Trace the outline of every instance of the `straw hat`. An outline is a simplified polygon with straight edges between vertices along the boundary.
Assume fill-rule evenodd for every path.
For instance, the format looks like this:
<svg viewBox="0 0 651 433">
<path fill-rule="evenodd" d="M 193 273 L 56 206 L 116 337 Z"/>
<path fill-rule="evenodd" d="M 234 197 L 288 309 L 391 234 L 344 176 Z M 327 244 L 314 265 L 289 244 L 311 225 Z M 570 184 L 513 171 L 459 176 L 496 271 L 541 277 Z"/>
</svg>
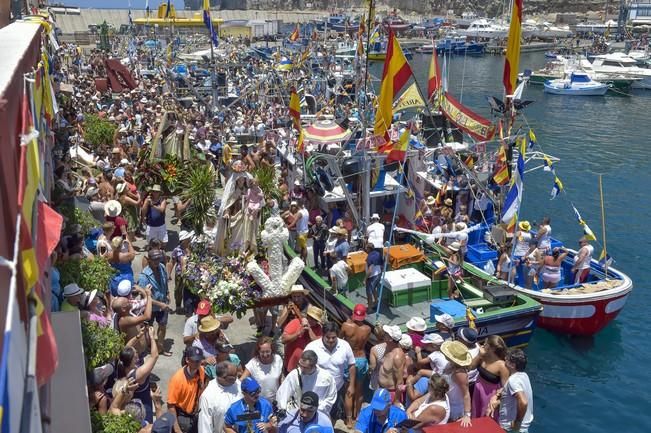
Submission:
<svg viewBox="0 0 651 433">
<path fill-rule="evenodd" d="M 455 241 L 450 246 L 449 244 L 448 249 L 454 252 L 460 251 L 459 250 L 461 246 L 460 243 Z"/>
<path fill-rule="evenodd" d="M 427 205 L 428 205 L 432 206 L 436 204 L 436 200 L 435 197 L 431 196 L 430 195 L 427 199 Z"/>
<path fill-rule="evenodd" d="M 529 231 L 531 228 L 531 226 L 529 222 L 527 221 L 520 221 L 519 224 L 519 228 L 524 231 Z"/>
<path fill-rule="evenodd" d="M 200 332 L 207 333 L 215 331 L 219 329 L 221 325 L 220 321 L 212 315 L 202 317 L 198 330 Z"/>
<path fill-rule="evenodd" d="M 419 317 L 412 317 L 407 321 L 406 325 L 407 329 L 419 332 L 422 332 L 426 330 L 427 326 L 425 320 Z"/>
<path fill-rule="evenodd" d="M 447 206 L 452 206 L 453 202 L 452 199 L 448 198 L 446 200 L 445 198 L 444 204 Z"/>
<path fill-rule="evenodd" d="M 290 295 L 296 293 L 304 294 L 306 295 L 309 293 L 302 285 L 298 284 L 292 286 L 289 292 Z"/>
<path fill-rule="evenodd" d="M 160 185 L 156 184 L 152 186 L 150 190 L 152 192 L 162 192 L 162 189 Z"/>
<path fill-rule="evenodd" d="M 114 200 L 109 200 L 105 205 L 105 216 L 114 217 L 115 217 L 121 214 L 122 208 L 121 204 L 118 201 Z"/>
<path fill-rule="evenodd" d="M 320 323 L 322 323 L 323 319 L 323 310 L 315 306 L 311 305 L 310 305 L 307 310 L 307 316 L 308 316 Z"/>
<path fill-rule="evenodd" d="M 413 341 L 411 337 L 407 334 L 403 334 L 399 342 L 400 347 L 405 350 L 410 350 L 413 346 Z"/>
<path fill-rule="evenodd" d="M 472 362 L 472 356 L 469 351 L 466 345 L 458 341 L 445 341 L 441 346 L 440 351 L 452 362 L 462 367 L 468 367 Z"/>
</svg>

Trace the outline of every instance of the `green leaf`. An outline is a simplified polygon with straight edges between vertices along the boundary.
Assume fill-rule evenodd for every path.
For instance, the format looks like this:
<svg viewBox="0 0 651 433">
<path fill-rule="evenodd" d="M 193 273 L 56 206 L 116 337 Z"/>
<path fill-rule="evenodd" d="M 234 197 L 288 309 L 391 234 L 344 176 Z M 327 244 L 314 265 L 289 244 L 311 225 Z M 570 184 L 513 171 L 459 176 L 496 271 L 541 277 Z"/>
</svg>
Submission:
<svg viewBox="0 0 651 433">
<path fill-rule="evenodd" d="M 115 124 L 96 115 L 88 114 L 84 118 L 84 135 L 85 141 L 96 148 L 102 145 L 112 145 L 115 132 L 117 128 Z"/>
<path fill-rule="evenodd" d="M 86 367 L 88 371 L 113 361 L 116 359 L 123 348 L 125 343 L 123 335 L 112 327 L 106 327 L 100 326 L 97 322 L 82 320 L 81 326 L 82 334 L 82 339 L 86 361 Z"/>
<path fill-rule="evenodd" d="M 87 291 L 97 290 L 99 292 L 104 293 L 108 291 L 110 282 L 113 277 L 117 273 L 116 269 L 112 267 L 106 259 L 101 257 L 96 257 L 91 260 L 86 259 L 80 260 L 68 260 L 56 265 L 60 272 L 60 279 L 62 287 L 68 284 L 75 283 Z"/>
</svg>

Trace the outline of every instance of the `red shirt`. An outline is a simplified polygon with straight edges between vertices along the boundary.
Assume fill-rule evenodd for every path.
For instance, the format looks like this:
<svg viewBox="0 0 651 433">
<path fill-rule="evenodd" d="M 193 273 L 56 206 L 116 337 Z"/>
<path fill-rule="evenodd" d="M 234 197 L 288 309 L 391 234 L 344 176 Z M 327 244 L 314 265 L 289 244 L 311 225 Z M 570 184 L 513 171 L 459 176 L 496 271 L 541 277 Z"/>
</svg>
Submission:
<svg viewBox="0 0 651 433">
<path fill-rule="evenodd" d="M 119 216 L 114 217 L 106 216 L 105 219 L 108 222 L 113 222 L 115 226 L 114 232 L 111 235 L 111 239 L 112 239 L 119 236 L 123 236 L 122 229 L 122 227 L 125 227 L 125 232 L 128 226 L 127 220 L 123 218 L 124 217 L 117 215 Z"/>
<path fill-rule="evenodd" d="M 305 332 L 292 342 L 285 344 L 285 367 L 288 372 L 296 368 L 301 355 L 305 346 L 312 341 L 308 332 Z M 301 323 L 301 319 L 297 318 L 290 321 L 285 327 L 284 334 L 294 334 L 302 327 Z M 322 331 L 321 327 L 317 325 L 311 329 L 317 337 L 322 337 Z"/>
</svg>

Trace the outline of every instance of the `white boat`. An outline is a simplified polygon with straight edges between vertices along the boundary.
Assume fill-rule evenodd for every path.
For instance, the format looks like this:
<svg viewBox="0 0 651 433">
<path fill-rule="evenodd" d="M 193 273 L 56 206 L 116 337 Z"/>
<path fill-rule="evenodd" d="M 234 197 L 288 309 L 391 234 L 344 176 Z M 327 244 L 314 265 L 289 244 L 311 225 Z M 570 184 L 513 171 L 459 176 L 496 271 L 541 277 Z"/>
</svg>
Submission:
<svg viewBox="0 0 651 433">
<path fill-rule="evenodd" d="M 485 19 L 480 19 L 472 22 L 467 29 L 458 30 L 459 35 L 468 36 L 476 38 L 487 38 L 492 39 L 505 38 L 508 33 L 508 27 L 494 23 Z"/>
<path fill-rule="evenodd" d="M 608 31 L 612 32 L 616 31 L 618 27 L 618 23 L 614 20 L 610 20 L 604 23 L 584 23 L 576 24 L 575 29 L 576 33 L 589 33 L 604 34 Z"/>
<path fill-rule="evenodd" d="M 589 75 L 583 72 L 572 72 L 569 77 L 555 80 L 550 80 L 544 83 L 544 91 L 547 93 L 561 95 L 584 96 L 603 96 L 608 90 L 608 85 L 592 80 Z"/>
<path fill-rule="evenodd" d="M 644 88 L 651 89 L 651 69 L 642 68 L 637 65 L 637 61 L 624 53 L 618 52 L 596 56 L 591 66 L 592 70 L 597 73 L 616 74 L 624 77 L 635 78 L 642 78 L 634 83 L 633 88 Z"/>
<path fill-rule="evenodd" d="M 535 30 L 532 31 L 531 36 L 540 39 L 547 39 L 567 38 L 572 36 L 573 32 L 567 27 L 561 27 L 555 26 L 547 22 L 543 22 L 542 24 L 538 24 Z"/>
<path fill-rule="evenodd" d="M 482 18 L 472 11 L 467 12 L 463 12 L 460 18 L 454 20 L 456 27 L 462 29 L 467 28 L 475 21 Z"/>
</svg>

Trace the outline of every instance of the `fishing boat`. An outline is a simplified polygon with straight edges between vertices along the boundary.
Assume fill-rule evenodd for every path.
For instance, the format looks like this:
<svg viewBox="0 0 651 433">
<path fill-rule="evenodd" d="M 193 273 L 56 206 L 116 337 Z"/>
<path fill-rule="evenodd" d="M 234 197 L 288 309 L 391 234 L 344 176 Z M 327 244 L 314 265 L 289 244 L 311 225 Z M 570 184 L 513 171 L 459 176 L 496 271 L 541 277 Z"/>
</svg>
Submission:
<svg viewBox="0 0 651 433">
<path fill-rule="evenodd" d="M 387 30 L 391 30 L 397 33 L 400 32 L 405 31 L 411 28 L 413 25 L 400 17 L 396 15 L 390 15 L 383 20 L 383 24 Z"/>
<path fill-rule="evenodd" d="M 469 326 L 469 317 L 474 317 L 473 323 L 482 339 L 490 335 L 500 335 L 508 346 L 517 347 L 527 346 L 542 310 L 541 305 L 530 297 L 519 293 L 470 263 L 463 264 L 467 276 L 458 287 L 464 302 L 447 298 L 447 278 L 439 274 L 441 251 L 422 243 L 419 249 L 411 243 L 401 243 L 390 247 L 388 255 L 390 264 L 385 275 L 385 286 L 378 314 L 369 314 L 368 324 L 373 326 L 377 323 L 397 325 L 406 331 L 405 323 L 412 317 L 422 317 L 428 325 L 427 332 L 435 331 L 435 315 L 447 313 L 455 319 L 455 328 Z M 349 289 L 346 293 L 333 293 L 327 280 L 311 267 L 304 268 L 300 281 L 310 292 L 311 301 L 328 311 L 329 318 L 341 323 L 351 316 L 355 303 L 367 304 L 364 282 L 366 252 L 357 252 L 349 254 L 349 263 L 353 271 L 348 283 Z M 296 252 L 286 245 L 286 254 L 290 259 L 296 256 Z M 405 239 L 414 242 L 417 238 Z"/>
<path fill-rule="evenodd" d="M 538 321 L 540 327 L 556 332 L 573 335 L 593 335 L 599 332 L 610 322 L 615 319 L 624 306 L 632 288 L 632 281 L 626 274 L 594 259 L 590 262 L 590 272 L 587 282 L 580 284 L 574 284 L 574 276 L 571 271 L 577 251 L 568 248 L 569 254 L 563 262 L 561 271 L 562 279 L 558 286 L 553 289 L 543 289 L 534 283 L 531 288 L 525 288 L 525 282 L 516 280 L 508 285 L 519 293 L 531 297 L 544 306 Z M 474 236 L 470 236 L 466 260 L 483 268 L 489 260 L 496 266 L 498 256 L 494 246 L 490 244 L 491 236 L 486 236 L 487 227 L 483 227 Z M 563 243 L 553 238 L 551 242 L 552 247 L 562 247 Z"/>
<path fill-rule="evenodd" d="M 547 93 L 559 95 L 578 96 L 604 96 L 608 90 L 608 85 L 592 80 L 588 74 L 581 72 L 572 72 L 569 76 L 565 78 L 546 81 L 544 84 L 544 91 Z"/>
</svg>

